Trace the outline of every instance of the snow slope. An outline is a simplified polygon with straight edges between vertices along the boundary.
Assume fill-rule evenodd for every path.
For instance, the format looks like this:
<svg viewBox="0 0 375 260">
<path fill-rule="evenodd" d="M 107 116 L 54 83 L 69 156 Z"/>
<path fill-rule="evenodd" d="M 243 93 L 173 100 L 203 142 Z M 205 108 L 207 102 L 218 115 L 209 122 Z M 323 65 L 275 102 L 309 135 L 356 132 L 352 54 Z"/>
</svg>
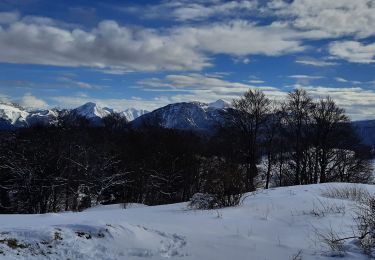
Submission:
<svg viewBox="0 0 375 260">
<path fill-rule="evenodd" d="M 349 201 L 322 197 L 322 191 L 326 185 L 309 185 L 273 189 L 248 196 L 242 206 L 208 211 L 198 211 L 186 210 L 186 203 L 149 207 L 132 207 L 126 210 L 118 206 L 100 207 L 80 213 L 67 213 L 36 215 L 0 215 L 0 259 L 110 259 L 194 259 L 198 260 L 207 259 L 227 260 L 228 259 L 291 260 L 301 249 L 301 256 L 303 260 L 332 259 L 324 247 L 317 241 L 314 229 L 318 228 L 323 230 L 331 228 L 345 234 L 351 234 L 353 223 L 353 202 Z M 319 217 L 311 213 L 322 203 L 344 208 L 343 212 L 327 214 Z M 355 246 L 348 243 L 348 253 L 342 259 L 366 259 Z M 6 242 L 12 239 L 17 239 L 16 243 L 10 243 L 15 249 L 10 248 Z M 366 186 L 371 192 L 375 192 L 374 186 Z M 348 184 L 329 184 L 337 186 L 343 186 Z"/>
<path fill-rule="evenodd" d="M 90 119 L 102 118 L 110 114 L 111 112 L 111 110 L 107 108 L 103 108 L 96 104 L 91 102 L 89 102 L 73 110 L 72 112 L 80 116 Z"/>
<path fill-rule="evenodd" d="M 129 122 L 132 121 L 137 118 L 149 112 L 149 111 L 144 110 L 142 109 L 128 108 L 123 111 L 119 112 L 120 114 L 126 118 Z"/>
</svg>

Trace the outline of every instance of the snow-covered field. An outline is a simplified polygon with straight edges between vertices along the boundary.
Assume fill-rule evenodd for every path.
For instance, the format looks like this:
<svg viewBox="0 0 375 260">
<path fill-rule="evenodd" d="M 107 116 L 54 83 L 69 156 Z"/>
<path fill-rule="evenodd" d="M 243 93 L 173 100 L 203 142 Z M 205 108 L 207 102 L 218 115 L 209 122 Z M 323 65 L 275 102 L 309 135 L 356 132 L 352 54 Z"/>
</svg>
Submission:
<svg viewBox="0 0 375 260">
<path fill-rule="evenodd" d="M 353 201 L 328 198 L 322 196 L 322 192 L 329 186 L 342 186 L 350 184 L 327 184 L 278 188 L 260 192 L 247 197 L 242 206 L 217 210 L 203 211 L 188 210 L 185 203 L 150 207 L 138 205 L 125 209 L 118 205 L 96 207 L 80 213 L 68 213 L 37 215 L 0 215 L 0 259 L 146 259 L 225 259 L 284 260 L 299 259 L 333 259 L 326 247 L 318 241 L 315 229 L 326 230 L 333 229 L 344 235 L 352 235 L 353 225 Z M 342 259 L 366 259 L 355 246 L 348 243 L 348 252 Z M 312 212 L 319 212 L 321 205 L 329 205 L 340 210 L 325 213 L 319 216 Z M 375 186 L 363 185 L 371 192 L 375 192 Z M 300 252 L 301 258 L 295 256 Z"/>
</svg>

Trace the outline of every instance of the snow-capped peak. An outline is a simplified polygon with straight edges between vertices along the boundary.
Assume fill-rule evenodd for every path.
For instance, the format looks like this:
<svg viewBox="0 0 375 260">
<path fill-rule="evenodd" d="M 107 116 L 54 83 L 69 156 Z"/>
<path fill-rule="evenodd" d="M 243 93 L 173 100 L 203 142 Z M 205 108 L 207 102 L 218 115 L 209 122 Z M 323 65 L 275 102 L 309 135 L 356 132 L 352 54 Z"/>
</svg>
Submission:
<svg viewBox="0 0 375 260">
<path fill-rule="evenodd" d="M 132 121 L 137 118 L 149 112 L 149 111 L 144 110 L 142 109 L 129 108 L 119 113 L 126 118 L 129 122 Z"/>
<path fill-rule="evenodd" d="M 17 106 L 9 103 L 0 103 L 0 118 L 8 122 L 12 125 L 25 125 L 26 123 L 26 118 L 28 117 L 29 113 L 20 107 Z"/>
<path fill-rule="evenodd" d="M 230 107 L 230 103 L 222 99 L 220 99 L 216 101 L 208 104 L 208 107 L 219 109 L 227 108 Z"/>
<path fill-rule="evenodd" d="M 107 108 L 103 108 L 98 105 L 97 104 L 92 102 L 89 102 L 73 110 L 76 112 L 77 115 L 90 119 L 88 118 L 103 118 L 111 113 L 111 110 Z"/>
</svg>

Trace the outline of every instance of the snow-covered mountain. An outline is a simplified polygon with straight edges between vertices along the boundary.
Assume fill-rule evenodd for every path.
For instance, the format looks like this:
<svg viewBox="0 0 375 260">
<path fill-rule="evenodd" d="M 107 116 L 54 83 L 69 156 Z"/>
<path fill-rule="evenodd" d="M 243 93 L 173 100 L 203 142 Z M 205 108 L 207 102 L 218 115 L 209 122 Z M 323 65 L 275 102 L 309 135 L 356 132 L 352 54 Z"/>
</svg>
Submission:
<svg viewBox="0 0 375 260">
<path fill-rule="evenodd" d="M 61 112 L 56 109 L 53 109 L 49 110 L 37 110 L 29 112 L 29 114 L 27 118 L 27 121 L 29 125 L 34 125 L 38 124 L 47 125 L 56 124 L 57 122 L 58 117 L 60 113 Z"/>
<path fill-rule="evenodd" d="M 76 113 L 78 115 L 84 117 L 88 119 L 93 118 L 102 118 L 109 115 L 113 110 L 112 110 L 108 108 L 103 108 L 96 104 L 96 103 L 89 102 L 85 104 L 72 110 L 72 113 Z"/>
<path fill-rule="evenodd" d="M 103 108 L 95 103 L 91 102 L 89 102 L 72 110 L 69 115 L 71 119 L 74 119 L 78 117 L 82 117 L 87 119 L 91 124 L 95 125 L 99 125 L 102 123 L 102 119 L 107 116 L 110 115 L 113 110 L 107 108 Z"/>
<path fill-rule="evenodd" d="M 9 103 L 0 103 L 0 128 L 5 129 L 10 129 L 20 127 L 24 127 L 28 125 L 27 118 L 30 115 L 27 111 L 20 107 L 16 105 Z"/>
<path fill-rule="evenodd" d="M 210 131 L 217 125 L 223 122 L 225 116 L 228 112 L 228 106 L 226 102 L 222 100 L 219 100 L 210 104 L 198 102 L 186 102 L 171 104 L 161 108 L 157 109 L 134 120 L 131 124 L 135 127 L 150 126 L 186 130 Z"/>
<path fill-rule="evenodd" d="M 0 129 L 12 129 L 25 127 L 39 124 L 46 125 L 56 124 L 60 114 L 68 117 L 71 120 L 81 117 L 88 119 L 89 122 L 94 125 L 102 125 L 102 119 L 114 112 L 118 113 L 123 116 L 129 121 L 133 120 L 149 112 L 145 110 L 139 110 L 132 108 L 125 109 L 124 111 L 117 111 L 106 107 L 102 107 L 95 103 L 90 102 L 71 110 L 60 110 L 56 109 L 44 110 L 38 110 L 28 111 L 20 106 L 10 103 L 0 103 Z"/>
<path fill-rule="evenodd" d="M 56 123 L 59 113 L 59 111 L 55 109 L 49 110 L 42 110 L 28 111 L 21 107 L 15 104 L 9 103 L 0 103 L 0 129 L 9 129 L 20 128 L 34 125 L 39 124 L 47 125 Z"/>
<path fill-rule="evenodd" d="M 126 118 L 128 122 L 132 121 L 137 118 L 145 114 L 149 113 L 149 111 L 141 109 L 129 108 L 125 110 L 120 112 L 119 113 Z"/>
<path fill-rule="evenodd" d="M 112 113 L 119 113 L 119 114 L 127 119 L 127 121 L 132 121 L 140 116 L 145 114 L 149 112 L 145 110 L 139 110 L 134 108 L 130 108 L 126 109 L 123 111 L 119 111 L 106 107 L 102 107 L 99 105 L 95 103 L 89 102 L 77 108 L 72 110 L 70 114 L 74 117 L 74 116 L 78 116 L 83 117 L 87 119 L 92 123 L 96 125 L 101 124 L 103 118 L 111 114 Z"/>
</svg>

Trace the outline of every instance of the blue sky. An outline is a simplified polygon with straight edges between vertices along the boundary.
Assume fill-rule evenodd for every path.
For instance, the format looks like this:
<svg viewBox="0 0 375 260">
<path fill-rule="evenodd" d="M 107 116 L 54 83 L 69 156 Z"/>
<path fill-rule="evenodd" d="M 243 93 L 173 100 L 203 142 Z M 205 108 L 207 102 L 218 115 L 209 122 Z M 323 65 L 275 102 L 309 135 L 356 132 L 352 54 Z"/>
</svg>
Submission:
<svg viewBox="0 0 375 260">
<path fill-rule="evenodd" d="M 195 100 L 209 102 L 222 98 L 229 101 L 250 88 L 260 88 L 272 99 L 281 100 L 287 92 L 297 88 L 303 88 L 316 98 L 330 95 L 342 106 L 353 119 L 375 118 L 375 0 L 278 0 L 262 1 L 250 0 L 226 1 L 218 0 L 104 1 L 82 0 L 57 1 L 39 0 L 1 0 L 0 8 L 0 99 L 15 101 L 29 108 L 60 107 L 75 107 L 89 101 L 118 109 L 132 107 L 150 110 L 174 102 Z"/>
</svg>

